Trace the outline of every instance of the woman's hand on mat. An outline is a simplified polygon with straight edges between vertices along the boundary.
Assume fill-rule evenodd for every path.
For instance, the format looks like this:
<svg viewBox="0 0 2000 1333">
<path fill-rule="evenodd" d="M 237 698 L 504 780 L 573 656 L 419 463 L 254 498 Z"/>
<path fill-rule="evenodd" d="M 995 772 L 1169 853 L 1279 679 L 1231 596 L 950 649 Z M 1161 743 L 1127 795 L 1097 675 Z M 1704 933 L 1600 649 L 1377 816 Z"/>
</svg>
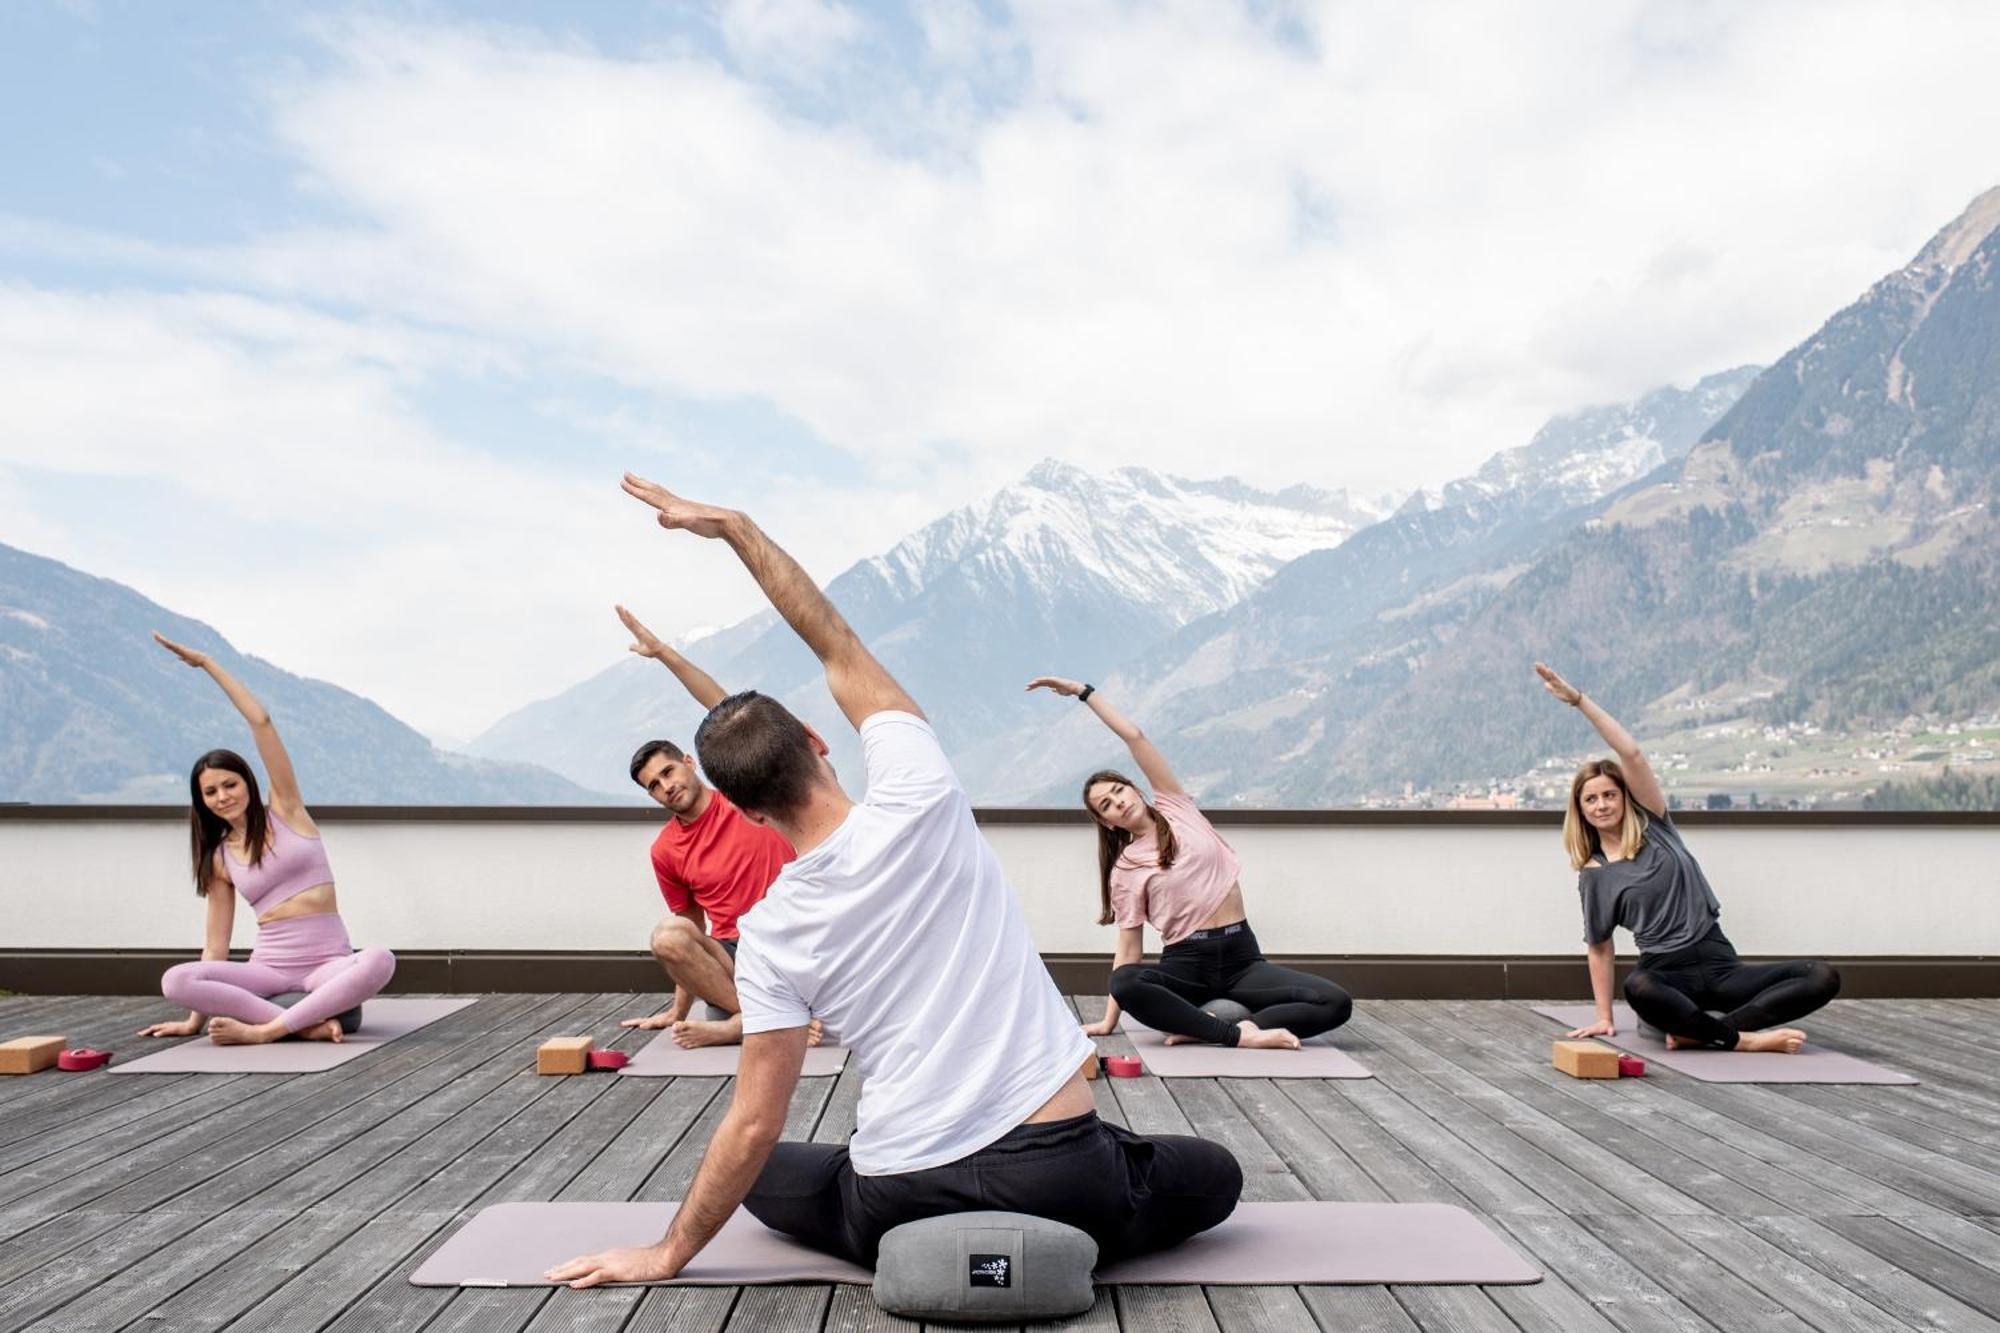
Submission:
<svg viewBox="0 0 2000 1333">
<path fill-rule="evenodd" d="M 208 666 L 210 659 L 207 653 L 192 649 L 168 639 L 156 631 L 152 635 L 158 643 L 181 660 L 185 665 L 195 668 L 202 668 Z"/>
<path fill-rule="evenodd" d="M 1046 688 L 1063 697 L 1074 697 L 1080 694 L 1084 687 L 1082 683 L 1062 678 L 1044 676 L 1036 678 L 1028 683 L 1026 689 L 1031 691 L 1037 688 Z"/>
<path fill-rule="evenodd" d="M 1117 1020 L 1100 1020 L 1082 1025 L 1082 1031 L 1087 1036 L 1095 1037 L 1112 1035 L 1117 1029 Z"/>
<path fill-rule="evenodd" d="M 1576 706 L 1582 698 L 1582 692 L 1571 685 L 1559 674 L 1544 664 L 1537 661 L 1534 665 L 1535 671 L 1549 692 L 1561 702 L 1570 706 Z"/>
<path fill-rule="evenodd" d="M 620 1027 L 648 1030 L 661 1030 L 670 1026 L 676 1021 L 671 1011 L 643 1017 L 621 1020 Z"/>
<path fill-rule="evenodd" d="M 202 1029 L 199 1020 L 191 1018 L 172 1022 L 156 1023 L 140 1030 L 139 1035 L 143 1037 L 186 1037 L 195 1035 Z"/>
<path fill-rule="evenodd" d="M 618 616 L 635 641 L 628 646 L 628 651 L 649 658 L 658 658 L 666 651 L 667 645 L 623 606 L 614 607 Z"/>
<path fill-rule="evenodd" d="M 625 492 L 658 510 L 658 521 L 662 527 L 688 531 L 702 537 L 713 538 L 722 536 L 732 520 L 740 516 L 738 512 L 689 500 L 676 495 L 656 483 L 626 472 L 621 483 Z"/>
<path fill-rule="evenodd" d="M 1616 1036 L 1616 1025 L 1611 1019 L 1601 1019 L 1592 1023 L 1567 1032 L 1568 1038 L 1582 1038 L 1600 1036 Z"/>
<path fill-rule="evenodd" d="M 674 1277 L 682 1267 L 669 1257 L 662 1245 L 611 1250 L 570 1260 L 547 1271 L 544 1275 L 548 1280 L 580 1289 L 607 1283 L 660 1281 Z"/>
</svg>

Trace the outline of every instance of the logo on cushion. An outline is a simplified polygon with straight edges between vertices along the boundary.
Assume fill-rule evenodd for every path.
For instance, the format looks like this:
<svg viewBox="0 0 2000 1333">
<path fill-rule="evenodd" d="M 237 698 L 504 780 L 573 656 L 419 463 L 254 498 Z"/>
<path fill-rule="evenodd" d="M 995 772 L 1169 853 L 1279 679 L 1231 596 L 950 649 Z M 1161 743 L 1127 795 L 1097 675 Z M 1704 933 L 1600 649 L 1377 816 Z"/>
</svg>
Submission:
<svg viewBox="0 0 2000 1333">
<path fill-rule="evenodd" d="M 976 1287 L 1010 1288 L 1010 1274 L 1011 1256 L 1002 1254 L 971 1254 L 969 1258 L 969 1286 Z"/>
</svg>

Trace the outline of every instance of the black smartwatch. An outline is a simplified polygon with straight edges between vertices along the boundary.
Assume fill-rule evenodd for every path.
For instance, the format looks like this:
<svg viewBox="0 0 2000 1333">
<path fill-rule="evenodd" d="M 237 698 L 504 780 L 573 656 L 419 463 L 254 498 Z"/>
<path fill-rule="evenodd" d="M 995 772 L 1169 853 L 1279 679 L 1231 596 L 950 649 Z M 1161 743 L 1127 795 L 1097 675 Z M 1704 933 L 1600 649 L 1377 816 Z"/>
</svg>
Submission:
<svg viewBox="0 0 2000 1333">
<path fill-rule="evenodd" d="M 1094 685 L 1086 683 L 1077 696 L 1079 702 L 1086 702 L 1094 691 Z"/>
</svg>

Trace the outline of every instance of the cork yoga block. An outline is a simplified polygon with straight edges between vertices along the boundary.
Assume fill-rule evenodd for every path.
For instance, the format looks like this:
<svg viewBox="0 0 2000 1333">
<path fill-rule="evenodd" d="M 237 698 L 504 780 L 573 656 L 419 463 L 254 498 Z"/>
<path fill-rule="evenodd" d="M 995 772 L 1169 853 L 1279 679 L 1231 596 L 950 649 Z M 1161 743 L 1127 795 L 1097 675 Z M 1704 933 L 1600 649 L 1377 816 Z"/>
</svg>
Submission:
<svg viewBox="0 0 2000 1333">
<path fill-rule="evenodd" d="M 537 1072 L 541 1075 L 571 1075 L 585 1072 L 594 1042 L 592 1036 L 551 1038 L 540 1045 L 537 1055 Z"/>
<path fill-rule="evenodd" d="M 0 1043 L 0 1075 L 22 1075 L 35 1073 L 55 1066 L 65 1044 L 65 1038 L 60 1036 L 28 1036 Z"/>
<path fill-rule="evenodd" d="M 1094 1051 L 1082 1064 L 1081 1071 L 1087 1080 L 1096 1080 L 1099 1076 L 1099 1057 Z"/>
<path fill-rule="evenodd" d="M 1618 1051 L 1592 1041 L 1582 1040 L 1556 1040 L 1553 1045 L 1553 1064 L 1559 1070 L 1573 1077 L 1588 1079 L 1616 1079 L 1620 1074 Z"/>
</svg>

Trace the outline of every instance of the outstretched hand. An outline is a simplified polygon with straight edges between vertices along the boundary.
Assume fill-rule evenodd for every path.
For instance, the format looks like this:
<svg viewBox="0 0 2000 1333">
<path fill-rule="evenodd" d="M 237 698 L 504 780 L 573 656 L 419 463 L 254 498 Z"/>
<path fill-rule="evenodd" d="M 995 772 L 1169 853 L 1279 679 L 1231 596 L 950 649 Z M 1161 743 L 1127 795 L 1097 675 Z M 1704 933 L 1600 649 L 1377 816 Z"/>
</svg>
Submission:
<svg viewBox="0 0 2000 1333">
<path fill-rule="evenodd" d="M 573 1259 L 548 1270 L 544 1275 L 547 1280 L 580 1289 L 607 1283 L 662 1281 L 674 1277 L 681 1268 L 666 1257 L 661 1247 L 647 1246 L 612 1250 Z"/>
<path fill-rule="evenodd" d="M 185 665 L 195 668 L 203 668 L 211 662 L 208 654 L 185 646 L 168 639 L 156 631 L 152 635 L 156 642 L 180 659 Z"/>
<path fill-rule="evenodd" d="M 656 483 L 626 472 L 621 482 L 622 490 L 658 510 L 657 519 L 663 528 L 685 530 L 706 538 L 720 537 L 737 512 L 689 500 L 677 495 Z"/>
<path fill-rule="evenodd" d="M 615 607 L 616 613 L 635 641 L 628 646 L 628 651 L 644 657 L 657 658 L 666 650 L 666 645 L 630 611 L 621 605 Z"/>
<path fill-rule="evenodd" d="M 1582 692 L 1569 684 L 1565 679 L 1552 669 L 1537 661 L 1534 669 L 1550 693 L 1563 703 L 1570 706 L 1576 706 L 1582 698 Z"/>
<path fill-rule="evenodd" d="M 1599 1020 L 1592 1023 L 1569 1031 L 1566 1035 L 1570 1038 L 1585 1038 L 1601 1036 L 1607 1037 L 1615 1036 L 1617 1030 L 1614 1022 L 1610 1020 Z"/>
<path fill-rule="evenodd" d="M 1033 680 L 1025 687 L 1029 691 L 1039 688 L 1046 688 L 1063 697 L 1074 697 L 1080 694 L 1084 687 L 1081 683 L 1062 678 L 1043 676 Z"/>
</svg>

